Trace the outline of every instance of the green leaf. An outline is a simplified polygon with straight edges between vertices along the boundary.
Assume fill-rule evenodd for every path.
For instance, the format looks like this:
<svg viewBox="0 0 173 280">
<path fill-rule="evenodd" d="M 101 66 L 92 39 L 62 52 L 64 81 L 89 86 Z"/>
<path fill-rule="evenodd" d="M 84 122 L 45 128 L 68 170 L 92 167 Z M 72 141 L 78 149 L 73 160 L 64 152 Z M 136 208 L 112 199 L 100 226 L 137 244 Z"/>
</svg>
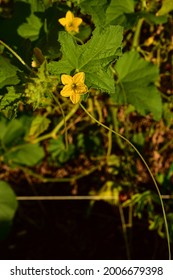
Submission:
<svg viewBox="0 0 173 280">
<path fill-rule="evenodd" d="M 10 121 L 6 127 L 6 132 L 5 130 L 4 135 L 2 139 L 2 143 L 5 147 L 9 147 L 14 146 L 18 143 L 20 138 L 24 135 L 25 131 L 24 127 L 23 127 L 21 122 L 19 120 L 15 119 L 14 119 Z"/>
<path fill-rule="evenodd" d="M 110 93 L 114 93 L 115 91 L 115 84 L 113 76 L 111 76 L 105 71 L 101 69 L 98 69 L 98 72 L 94 72 L 87 70 L 85 71 L 86 75 L 86 80 L 89 86 L 93 87 L 94 88 L 99 89 L 105 92 Z M 92 76 L 91 74 L 92 72 Z"/>
<path fill-rule="evenodd" d="M 76 38 L 78 38 L 82 41 L 84 42 L 85 41 L 89 39 L 91 35 L 92 31 L 92 29 L 90 25 L 87 25 L 83 26 L 83 24 L 80 28 L 80 32 L 74 36 L 76 36 Z"/>
<path fill-rule="evenodd" d="M 28 136 L 31 137 L 35 138 L 45 131 L 48 127 L 50 123 L 50 120 L 44 116 L 41 116 L 39 115 L 35 117 L 32 122 L 31 125 Z"/>
<path fill-rule="evenodd" d="M 6 131 L 7 121 L 5 118 L 0 115 L 0 140 L 2 140 Z"/>
<path fill-rule="evenodd" d="M 17 93 L 14 87 L 12 86 L 6 88 L 8 92 L 0 99 L 0 110 L 5 111 L 7 117 L 10 118 L 15 117 L 17 115 L 17 111 L 19 104 L 21 101 L 21 93 Z"/>
<path fill-rule="evenodd" d="M 50 62 L 48 65 L 48 69 L 52 76 L 53 75 L 58 75 L 58 76 L 62 74 L 66 74 L 70 75 L 71 71 L 74 70 L 74 67 L 70 64 L 68 60 L 62 59 L 61 60 L 57 62 L 55 61 Z"/>
<path fill-rule="evenodd" d="M 119 187 L 115 187 L 115 183 L 112 181 L 106 181 L 106 182 L 99 190 L 99 191 L 92 190 L 88 193 L 92 196 L 92 195 L 96 195 L 98 196 L 100 200 L 106 201 L 108 203 L 112 205 L 118 205 L 119 203 L 119 195 L 121 188 Z M 113 199 L 110 199 L 111 198 Z"/>
<path fill-rule="evenodd" d="M 11 188 L 10 185 L 3 181 L 0 181 L 0 239 L 4 239 L 8 233 L 10 228 L 11 223 L 14 217 L 15 213 L 17 209 L 18 204 L 16 199 L 15 194 Z"/>
<path fill-rule="evenodd" d="M 33 14 L 32 14 L 26 19 L 27 21 L 27 23 L 24 23 L 20 25 L 17 31 L 20 36 L 26 39 L 31 39 L 29 40 L 34 41 L 38 39 L 39 35 L 40 29 L 42 26 L 41 20 L 36 16 Z"/>
<path fill-rule="evenodd" d="M 104 29 L 97 28 L 94 30 L 92 38 L 83 46 L 82 47 L 82 52 L 79 58 L 79 61 L 78 66 L 80 71 L 85 71 L 88 67 L 94 67 L 93 71 L 97 72 L 96 62 L 97 64 L 99 63 L 103 68 L 107 65 L 116 58 L 116 57 L 121 55 L 121 47 L 123 28 L 119 26 L 110 26 Z M 91 65 L 92 62 L 92 66 Z"/>
<path fill-rule="evenodd" d="M 148 21 L 151 24 L 162 24 L 167 22 L 167 16 L 163 15 L 161 16 L 157 16 L 153 14 L 148 12 L 142 11 L 143 12 L 139 12 L 138 15 L 141 18 L 145 18 L 147 22 Z"/>
<path fill-rule="evenodd" d="M 96 26 L 101 25 L 103 25 L 105 21 L 105 11 L 108 5 L 107 4 L 107 0 L 101 0 L 103 1 L 97 0 L 88 0 L 84 1 L 80 4 L 81 12 L 85 14 L 91 15 L 92 19 Z"/>
<path fill-rule="evenodd" d="M 13 150 L 8 152 L 4 157 L 6 162 L 8 162 L 8 164 L 13 164 L 30 166 L 34 166 L 40 162 L 44 157 L 44 151 L 43 149 L 38 143 L 34 144 L 28 143 L 30 144 L 25 144 L 18 146 L 16 146 Z"/>
<path fill-rule="evenodd" d="M 5 182 L 1 180 L 0 181 L 0 222 L 5 221 L 10 221 L 13 219 L 15 212 L 17 208 L 17 203 L 16 199 L 15 194 L 11 188 L 10 185 Z"/>
<path fill-rule="evenodd" d="M 173 10 L 173 1 L 171 0 L 163 0 L 162 3 L 162 5 L 160 9 L 157 13 L 157 16 L 160 16 L 168 14 L 169 12 Z"/>
<path fill-rule="evenodd" d="M 117 59 L 121 54 L 121 45 L 123 28 L 119 26 L 110 26 L 104 29 L 96 28 L 91 39 L 87 43 L 83 45 L 77 45 L 71 35 L 65 32 L 60 32 L 59 39 L 61 45 L 61 49 L 63 54 L 62 60 L 58 62 L 53 62 L 49 64 L 49 71 L 54 75 L 58 75 L 63 73 L 70 74 L 73 70 L 75 73 L 75 70 L 85 72 L 86 76 L 86 84 L 89 86 L 98 88 L 109 93 L 115 92 L 114 81 L 113 76 L 109 72 L 107 68 L 111 62 Z"/>
<path fill-rule="evenodd" d="M 150 112 L 152 113 L 154 118 L 158 121 L 161 117 L 162 111 L 162 106 L 160 94 L 156 87 L 154 83 L 159 77 L 159 72 L 157 66 L 150 63 L 141 58 L 137 52 L 133 51 L 124 54 L 122 58 L 120 58 L 115 67 L 118 74 L 118 80 L 117 82 L 118 86 L 117 95 L 115 99 L 123 103 L 129 103 L 135 106 L 136 110 L 143 115 L 145 115 Z"/>
<path fill-rule="evenodd" d="M 133 0 L 115 0 L 111 0 L 110 4 L 107 9 L 106 12 L 106 24 L 113 24 L 126 25 L 127 20 L 126 15 L 127 14 L 129 14 L 134 13 L 135 1 Z"/>
<path fill-rule="evenodd" d="M 74 152 L 74 145 L 70 144 L 69 146 L 68 144 L 68 149 L 66 149 L 63 139 L 63 136 L 61 135 L 57 138 L 59 139 L 52 139 L 49 141 L 48 150 L 53 160 L 58 160 L 60 164 L 61 163 L 64 163 L 68 161 L 72 156 Z"/>
<path fill-rule="evenodd" d="M 61 50 L 63 54 L 63 59 L 68 61 L 69 65 L 74 69 L 77 69 L 78 67 L 78 63 L 79 57 L 82 51 L 81 46 L 77 45 L 77 44 L 73 37 L 69 33 L 62 31 L 64 32 L 59 32 L 59 36 L 58 41 L 60 42 L 61 46 Z"/>
<path fill-rule="evenodd" d="M 11 64 L 9 60 L 1 56 L 0 57 L 0 88 L 1 88 L 7 85 L 15 85 L 19 83 L 19 80 L 17 74 L 18 68 Z"/>
</svg>

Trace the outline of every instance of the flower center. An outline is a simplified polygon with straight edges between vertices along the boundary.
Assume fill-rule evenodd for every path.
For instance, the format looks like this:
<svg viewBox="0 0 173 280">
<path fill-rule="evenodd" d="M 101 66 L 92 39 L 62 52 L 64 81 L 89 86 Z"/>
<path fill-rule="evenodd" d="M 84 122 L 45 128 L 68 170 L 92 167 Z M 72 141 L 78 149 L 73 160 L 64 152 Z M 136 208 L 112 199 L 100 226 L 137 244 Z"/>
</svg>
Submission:
<svg viewBox="0 0 173 280">
<path fill-rule="evenodd" d="M 73 27 L 73 22 L 69 22 L 71 23 L 68 23 L 68 27 Z"/>
<path fill-rule="evenodd" d="M 71 86 L 72 90 L 74 90 L 74 92 L 77 88 L 77 86 L 74 82 Z"/>
</svg>

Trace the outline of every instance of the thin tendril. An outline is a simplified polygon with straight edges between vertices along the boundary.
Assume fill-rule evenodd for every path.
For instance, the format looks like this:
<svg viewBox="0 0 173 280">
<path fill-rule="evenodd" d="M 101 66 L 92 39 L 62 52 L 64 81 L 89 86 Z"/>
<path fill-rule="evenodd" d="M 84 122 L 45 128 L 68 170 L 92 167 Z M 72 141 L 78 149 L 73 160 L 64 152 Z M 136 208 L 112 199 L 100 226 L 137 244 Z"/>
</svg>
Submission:
<svg viewBox="0 0 173 280">
<path fill-rule="evenodd" d="M 64 123 L 65 135 L 65 147 L 67 151 L 68 149 L 68 137 L 67 128 L 65 116 L 64 111 L 58 99 L 58 97 L 57 99 L 53 93 L 52 95 L 54 99 L 58 105 L 62 114 Z"/>
<path fill-rule="evenodd" d="M 30 68 L 18 54 L 10 47 L 5 43 L 4 42 L 0 40 L 0 44 L 1 44 L 6 48 L 20 61 L 28 70 L 32 72 L 32 68 Z"/>
<path fill-rule="evenodd" d="M 171 260 L 171 256 L 170 239 L 168 225 L 165 209 L 159 188 L 155 179 L 147 163 L 136 147 L 125 137 L 120 134 L 102 123 L 98 121 L 95 117 L 90 114 L 84 106 L 80 103 L 81 108 L 86 112 L 86 114 L 98 124 L 109 131 L 110 131 L 121 138 L 129 144 L 136 152 L 141 159 L 144 164 L 146 167 L 157 190 L 161 205 L 162 209 L 165 226 L 166 235 L 168 248 L 168 252 L 169 260 Z"/>
</svg>

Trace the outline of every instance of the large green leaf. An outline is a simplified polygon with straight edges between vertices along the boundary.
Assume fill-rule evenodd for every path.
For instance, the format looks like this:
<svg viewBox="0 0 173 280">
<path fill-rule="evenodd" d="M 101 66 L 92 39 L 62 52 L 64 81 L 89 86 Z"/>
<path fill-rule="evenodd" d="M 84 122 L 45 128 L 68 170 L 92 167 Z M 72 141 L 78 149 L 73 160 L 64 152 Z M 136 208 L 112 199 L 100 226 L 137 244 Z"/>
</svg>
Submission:
<svg viewBox="0 0 173 280">
<path fill-rule="evenodd" d="M 83 0 L 81 4 L 79 4 L 81 9 L 82 13 L 87 13 L 85 14 L 91 15 L 92 19 L 96 26 L 99 25 L 103 25 L 105 21 L 105 11 L 107 7 L 107 0 L 101 0 L 103 1 L 97 0 L 85 0 L 84 2 Z"/>
<path fill-rule="evenodd" d="M 114 93 L 115 91 L 115 83 L 113 77 L 107 72 L 109 71 L 105 71 L 99 68 L 98 68 L 97 72 L 91 71 L 89 69 L 85 70 L 86 78 L 89 88 L 90 86 L 94 88 L 99 89 L 105 92 L 110 93 Z M 92 76 L 91 74 L 92 72 Z"/>
<path fill-rule="evenodd" d="M 63 54 L 63 60 L 64 58 L 73 69 L 78 69 L 78 65 L 79 57 L 82 51 L 81 46 L 77 45 L 76 41 L 74 39 L 69 33 L 65 32 L 59 32 L 59 37 L 58 39 L 61 45 L 61 50 Z"/>
<path fill-rule="evenodd" d="M 157 66 L 150 63 L 141 58 L 137 52 L 133 51 L 124 54 L 119 60 L 116 65 L 116 70 L 118 74 L 118 80 L 117 82 L 118 86 L 117 95 L 115 99 L 120 101 L 123 103 L 129 103 L 135 106 L 136 110 L 140 113 L 144 115 L 151 112 L 156 120 L 158 120 L 161 118 L 162 110 L 162 106 L 160 94 L 155 85 L 156 80 L 159 78 L 159 72 Z"/>
<path fill-rule="evenodd" d="M 11 64 L 9 60 L 1 56 L 0 57 L 0 88 L 1 88 L 7 85 L 14 85 L 18 84 L 19 80 L 17 74 L 17 72 L 18 68 Z"/>
<path fill-rule="evenodd" d="M 42 147 L 37 143 L 36 144 L 32 144 L 28 143 L 30 144 L 24 144 L 20 146 L 16 146 L 15 149 L 11 150 L 11 153 L 10 151 L 6 154 L 5 155 L 5 161 L 11 164 L 24 165 L 29 166 L 33 166 L 39 163 L 44 157 L 44 151 Z"/>
<path fill-rule="evenodd" d="M 98 88 L 109 93 L 113 93 L 115 90 L 114 85 L 114 81 L 113 76 L 109 73 L 107 69 L 109 64 L 113 61 L 117 59 L 121 54 L 121 45 L 123 28 L 119 26 L 110 26 L 104 29 L 96 28 L 91 39 L 87 43 L 83 45 L 78 45 L 74 40 L 71 35 L 65 32 L 60 32 L 59 39 L 61 45 L 61 49 L 63 54 L 62 60 L 58 62 L 53 62 L 48 65 L 49 72 L 54 75 L 59 75 L 64 73 L 69 74 L 72 72 L 79 71 L 85 72 L 86 76 L 86 84 L 89 86 Z"/>
<path fill-rule="evenodd" d="M 32 122 L 31 125 L 28 136 L 31 137 L 35 138 L 46 130 L 47 130 L 48 127 L 50 123 L 50 120 L 44 116 L 39 115 L 35 117 Z"/>
<path fill-rule="evenodd" d="M 17 203 L 16 199 L 15 194 L 11 188 L 10 185 L 5 182 L 0 180 L 0 222 L 5 221 L 10 221 L 13 219 L 15 212 L 17 208 Z"/>
<path fill-rule="evenodd" d="M 134 12 L 135 2 L 134 0 L 129 0 L 111 0 L 110 4 L 107 9 L 106 12 L 106 24 L 119 24 L 124 26 L 125 25 L 127 20 L 126 15 L 135 13 Z"/>
<path fill-rule="evenodd" d="M 161 16 L 169 13 L 169 12 L 173 10 L 173 1 L 171 0 L 163 0 L 162 3 L 162 5 L 160 9 L 157 14 L 159 16 Z"/>
<path fill-rule="evenodd" d="M 78 64 L 79 69 L 83 71 L 89 67 L 91 68 L 91 62 L 94 69 L 95 67 L 94 71 L 98 71 L 96 67 L 98 63 L 103 67 L 110 63 L 116 56 L 120 56 L 121 54 L 121 48 L 122 36 L 123 28 L 119 26 L 110 26 L 104 29 L 97 28 L 94 30 L 92 38 L 83 46 L 83 50 L 79 58 L 79 66 Z"/>
<path fill-rule="evenodd" d="M 16 199 L 15 194 L 11 188 L 10 185 L 3 181 L 0 181 L 0 239 L 1 239 L 5 238 L 9 231 L 11 223 L 14 217 L 15 213 L 17 209 L 18 204 Z"/>
<path fill-rule="evenodd" d="M 27 21 L 27 23 L 23 23 L 23 24 L 19 26 L 18 30 L 17 30 L 19 35 L 24 38 L 27 39 L 31 39 L 29 40 L 34 41 L 38 39 L 41 26 L 42 26 L 41 20 L 36 16 L 33 14 L 32 14 L 26 19 Z"/>
<path fill-rule="evenodd" d="M 8 148 L 9 147 L 14 146 L 18 143 L 19 139 L 23 136 L 25 132 L 25 128 L 23 127 L 21 122 L 15 118 L 8 123 L 4 132 L 3 139 L 2 137 L 2 142 L 3 146 Z"/>
</svg>

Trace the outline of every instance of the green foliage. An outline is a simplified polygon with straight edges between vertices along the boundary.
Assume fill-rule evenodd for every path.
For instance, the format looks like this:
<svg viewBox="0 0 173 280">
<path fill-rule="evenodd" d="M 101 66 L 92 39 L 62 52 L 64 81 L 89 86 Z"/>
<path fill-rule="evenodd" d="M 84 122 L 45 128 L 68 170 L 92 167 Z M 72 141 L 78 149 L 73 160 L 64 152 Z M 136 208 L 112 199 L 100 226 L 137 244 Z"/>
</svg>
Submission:
<svg viewBox="0 0 173 280">
<path fill-rule="evenodd" d="M 61 164 L 67 162 L 74 154 L 74 145 L 70 144 L 69 144 L 67 148 L 64 143 L 63 136 L 60 135 L 58 138 L 59 139 L 51 139 L 49 142 L 48 148 L 48 152 L 50 153 L 52 159 L 55 161 L 59 162 Z"/>
<path fill-rule="evenodd" d="M 19 105 L 21 103 L 22 99 L 22 93 L 18 93 L 16 89 L 12 86 L 10 87 L 6 87 L 7 93 L 1 98 L 0 103 L 0 110 L 4 112 L 7 118 L 11 119 L 12 117 L 16 117 Z"/>
<path fill-rule="evenodd" d="M 24 127 L 23 127 L 21 122 L 19 120 L 15 119 L 13 119 L 5 125 L 3 125 L 2 135 L 3 137 L 1 139 L 3 147 L 8 148 L 13 145 L 17 144 L 18 143 L 20 138 L 24 135 L 25 131 Z M 2 120 L 2 124 L 3 123 L 6 121 Z"/>
<path fill-rule="evenodd" d="M 30 83 L 29 81 L 26 85 L 25 94 L 27 101 L 28 104 L 32 104 L 34 110 L 39 107 L 45 107 L 51 104 L 52 94 L 52 93 L 56 88 L 58 81 L 56 77 L 52 77 L 48 74 L 46 61 L 45 60 L 39 68 L 36 77 L 31 78 Z"/>
<path fill-rule="evenodd" d="M 73 71 L 81 71 L 85 72 L 86 76 L 86 84 L 90 87 L 99 88 L 100 90 L 112 93 L 115 91 L 113 75 L 111 75 L 107 69 L 108 65 L 114 60 L 118 58 L 121 54 L 122 28 L 118 26 L 109 26 L 103 30 L 96 28 L 91 39 L 84 45 L 80 46 L 76 43 L 72 36 L 64 32 L 60 32 L 59 39 L 61 46 L 61 50 L 63 54 L 63 58 L 58 62 L 53 62 L 48 65 L 49 72 L 54 75 L 59 75 L 62 73 L 70 74 Z"/>
<path fill-rule="evenodd" d="M 131 199 L 126 200 L 123 204 L 123 207 L 127 207 L 127 206 L 131 205 L 135 206 L 134 214 L 140 218 L 142 217 L 142 213 L 143 213 L 145 209 L 147 209 L 149 214 L 151 214 L 153 211 L 154 210 L 153 205 L 153 196 L 151 192 L 150 191 L 146 191 L 142 193 L 137 193 L 132 196 Z"/>
<path fill-rule="evenodd" d="M 39 163 L 44 157 L 44 153 L 43 149 L 38 143 L 36 144 L 26 143 L 24 139 L 25 133 L 26 133 L 26 129 L 23 125 L 22 119 L 20 120 L 14 119 L 8 122 L 3 118 L 2 118 L 0 122 L 1 133 L 0 140 L 0 150 L 1 160 L 8 164 L 12 166 L 19 165 L 33 166 Z"/>
<path fill-rule="evenodd" d="M 85 13 L 91 15 L 93 21 L 96 26 L 101 25 L 99 26 L 104 25 L 105 21 L 105 11 L 108 5 L 106 0 L 99 1 L 99 0 L 87 0 L 83 1 L 79 4 L 82 12 L 85 14 Z"/>
<path fill-rule="evenodd" d="M 127 24 L 127 16 L 128 14 L 132 14 L 133 17 L 133 15 L 135 6 L 135 2 L 134 0 L 128 1 L 130 0 L 122 0 L 124 1 L 118 0 L 111 0 L 110 4 L 107 10 L 106 11 L 106 24 L 118 24 L 123 26 Z"/>
<path fill-rule="evenodd" d="M 135 107 L 137 111 L 143 115 L 147 114 L 147 113 L 151 112 L 156 120 L 160 120 L 162 113 L 162 106 L 160 94 L 154 84 L 159 77 L 158 68 L 154 65 L 148 62 L 141 58 L 137 52 L 131 51 L 124 54 L 122 58 L 120 58 L 115 67 L 118 75 L 117 86 L 117 95 L 112 97 L 122 103 L 131 104 Z"/>
<path fill-rule="evenodd" d="M 39 115 L 35 117 L 32 122 L 31 125 L 28 135 L 28 137 L 35 138 L 37 137 L 44 132 L 48 128 L 51 121 L 47 118 L 45 116 L 41 116 Z"/>
<path fill-rule="evenodd" d="M 111 205 L 115 205 L 118 206 L 119 204 L 119 194 L 121 189 L 119 186 L 118 188 L 116 187 L 114 182 L 112 181 L 106 181 L 106 182 L 99 190 L 99 191 L 92 190 L 90 191 L 90 195 L 97 195 L 101 200 L 105 201 Z"/>
<path fill-rule="evenodd" d="M 17 203 L 15 195 L 10 185 L 5 182 L 1 180 L 0 183 L 0 239 L 4 239 L 8 233 L 10 229 L 12 221 L 14 217 L 15 213 L 17 209 L 18 203 Z"/>
<path fill-rule="evenodd" d="M 38 40 L 39 36 L 40 29 L 42 25 L 41 21 L 38 17 L 33 14 L 32 14 L 26 19 L 27 21 L 27 23 L 23 23 L 23 24 L 19 26 L 18 30 L 17 30 L 19 35 L 24 38 L 26 39 L 30 39 L 32 41 Z"/>
<path fill-rule="evenodd" d="M 166 14 L 173 10 L 173 1 L 171 0 L 163 0 L 162 5 L 158 12 L 157 13 L 158 16 L 161 16 Z"/>
<path fill-rule="evenodd" d="M 31 167 L 32 166 L 36 166 L 34 165 L 39 164 L 44 157 L 44 153 L 43 149 L 38 143 L 34 144 L 26 143 L 27 144 L 13 146 L 13 148 L 4 154 L 4 161 L 9 164 L 13 166 L 22 166 L 22 165 Z"/>
<path fill-rule="evenodd" d="M 2 56 L 0 56 L 0 88 L 4 88 L 2 87 L 10 85 L 15 85 L 19 83 L 19 79 L 17 75 L 18 68 L 11 64 L 9 59 L 5 58 Z"/>
</svg>

